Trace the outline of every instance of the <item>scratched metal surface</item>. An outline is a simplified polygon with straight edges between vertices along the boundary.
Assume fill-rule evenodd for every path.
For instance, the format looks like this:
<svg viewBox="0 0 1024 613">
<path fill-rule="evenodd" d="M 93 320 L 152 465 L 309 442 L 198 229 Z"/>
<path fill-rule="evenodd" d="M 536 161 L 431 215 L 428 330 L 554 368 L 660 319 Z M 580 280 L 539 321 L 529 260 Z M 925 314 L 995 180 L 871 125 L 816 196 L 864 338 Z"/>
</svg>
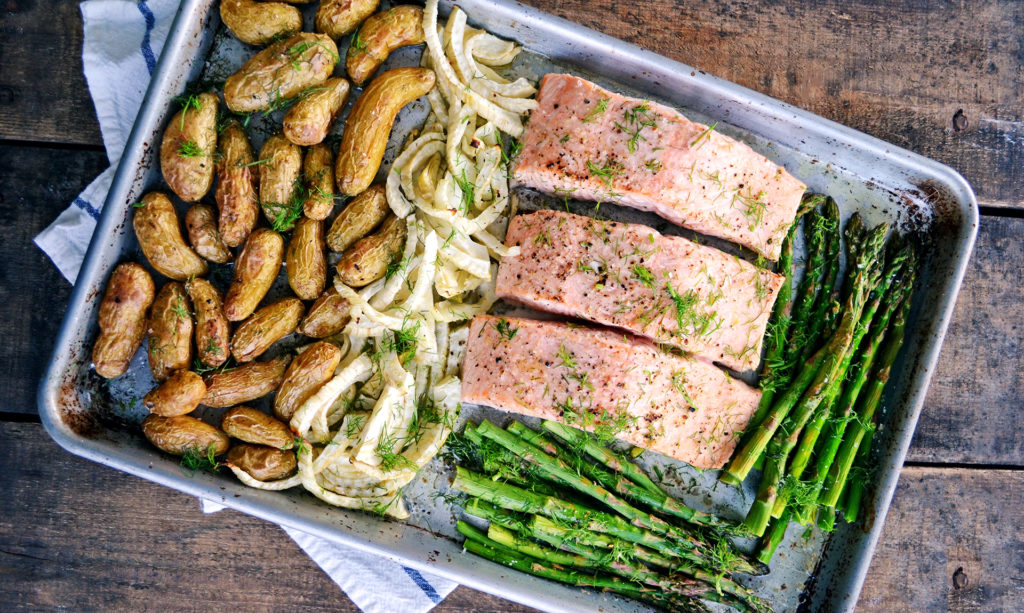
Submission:
<svg viewBox="0 0 1024 613">
<path fill-rule="evenodd" d="M 744 142 L 785 166 L 813 190 L 832 194 L 846 217 L 858 210 L 872 223 L 887 221 L 925 240 L 928 266 L 918 290 L 908 347 L 887 397 L 874 454 L 883 471 L 872 492 L 868 525 L 840 527 L 831 537 L 793 525 L 776 555 L 770 575 L 748 581 L 781 610 L 795 610 L 801 601 L 812 610 L 850 610 L 855 604 L 913 429 L 976 231 L 976 204 L 970 188 L 948 168 L 786 105 L 517 3 L 488 0 L 460 2 L 473 24 L 522 43 L 527 49 L 508 72 L 534 79 L 549 71 L 571 71 L 621 92 L 662 101 Z M 146 413 L 137 400 L 154 385 L 140 351 L 126 376 L 106 384 L 90 371 L 89 357 L 99 299 L 109 273 L 118 261 L 142 259 L 129 223 L 129 206 L 146 190 L 163 187 L 155 152 L 161 133 L 175 107 L 169 103 L 193 80 L 222 81 L 252 52 L 221 29 L 213 0 L 186 0 L 174 25 L 79 278 L 49 370 L 40 386 L 40 413 L 49 433 L 69 451 L 191 494 L 211 499 L 248 513 L 381 554 L 525 604 L 551 611 L 630 611 L 647 609 L 624 599 L 568 587 L 516 573 L 462 553 L 453 527 L 458 511 L 437 494 L 447 492 L 451 471 L 438 459 L 428 465 L 405 493 L 413 516 L 403 523 L 327 506 L 303 492 L 263 492 L 244 487 L 229 476 L 184 475 L 175 461 L 156 452 L 139 435 L 137 425 Z M 739 490 L 719 484 L 715 472 L 701 472 L 651 453 L 639 458 L 646 467 L 660 466 L 671 491 L 692 505 L 738 520 L 754 498 L 756 474 Z M 651 215 L 606 204 L 596 212 L 592 203 L 556 200 L 517 188 L 521 210 L 567 206 L 578 213 L 651 225 L 666 233 L 690 235 Z M 405 135 L 425 118 L 427 106 L 420 100 L 401 112 L 381 172 L 385 174 Z M 281 111 L 251 120 L 255 148 L 280 123 Z M 487 408 L 467 406 L 461 419 L 487 418 L 503 423 L 509 417 Z M 396 52 L 388 65 L 415 65 L 421 46 Z M 703 241 L 745 257 L 750 256 L 730 244 L 702 236 Z M 214 283 L 227 283 L 231 269 L 214 266 Z M 215 421 L 220 411 L 204 408 L 203 417 Z M 274 349 L 284 351 L 300 341 L 292 338 Z"/>
</svg>

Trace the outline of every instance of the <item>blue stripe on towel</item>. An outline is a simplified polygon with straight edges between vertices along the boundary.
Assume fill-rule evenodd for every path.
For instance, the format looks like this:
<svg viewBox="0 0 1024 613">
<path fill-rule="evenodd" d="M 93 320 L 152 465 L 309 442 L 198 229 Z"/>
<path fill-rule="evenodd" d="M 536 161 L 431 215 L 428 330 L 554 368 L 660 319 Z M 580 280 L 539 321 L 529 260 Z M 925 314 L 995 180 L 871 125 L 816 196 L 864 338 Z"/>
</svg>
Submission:
<svg viewBox="0 0 1024 613">
<path fill-rule="evenodd" d="M 152 11 L 147 5 L 145 0 L 140 0 L 137 4 L 138 9 L 144 18 L 146 27 L 141 44 L 141 52 L 145 60 L 148 72 L 152 77 L 156 64 L 156 59 L 150 43 L 150 35 L 155 26 L 155 17 Z"/>
<path fill-rule="evenodd" d="M 406 573 L 435 605 L 439 603 L 442 599 L 430 583 L 416 570 L 412 568 L 403 566 L 402 568 Z"/>
<path fill-rule="evenodd" d="M 74 200 L 72 204 L 80 208 L 88 213 L 90 217 L 98 220 L 100 213 L 92 204 L 80 197 Z"/>
</svg>

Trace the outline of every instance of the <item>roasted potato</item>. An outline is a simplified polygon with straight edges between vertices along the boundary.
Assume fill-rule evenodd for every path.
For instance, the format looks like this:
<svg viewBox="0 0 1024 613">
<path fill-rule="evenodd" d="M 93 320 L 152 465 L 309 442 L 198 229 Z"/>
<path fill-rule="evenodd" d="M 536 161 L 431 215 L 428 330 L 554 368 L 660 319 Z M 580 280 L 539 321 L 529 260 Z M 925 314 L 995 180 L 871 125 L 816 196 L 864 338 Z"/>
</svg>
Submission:
<svg viewBox="0 0 1024 613">
<path fill-rule="evenodd" d="M 302 165 L 302 154 L 300 148 L 286 138 L 281 133 L 277 133 L 266 140 L 258 155 L 263 162 L 259 171 L 260 201 L 264 214 L 276 230 L 284 231 L 290 229 L 302 211 L 302 203 L 293 202 L 297 193 Z"/>
<path fill-rule="evenodd" d="M 396 115 L 404 106 L 429 92 L 435 84 L 435 73 L 429 69 L 404 67 L 387 71 L 374 79 L 355 102 L 346 121 L 335 169 L 336 182 L 340 192 L 353 197 L 368 188 L 375 177 L 382 161 L 390 132 Z"/>
<path fill-rule="evenodd" d="M 187 245 L 182 235 L 178 216 L 173 204 L 167 196 L 160 192 L 151 192 L 144 195 L 140 203 L 134 209 L 133 226 L 141 248 L 147 259 L 154 269 L 169 278 L 182 282 L 190 277 L 206 275 L 208 268 L 206 262 Z"/>
<path fill-rule="evenodd" d="M 259 211 L 259 202 L 257 191 L 258 169 L 255 165 L 251 145 L 244 129 L 236 120 L 232 119 L 225 124 L 218 141 L 219 153 L 217 165 L 218 181 L 216 191 L 216 200 L 219 211 L 219 229 L 221 238 L 228 247 L 235 247 L 242 244 L 257 224 Z"/>
<path fill-rule="evenodd" d="M 350 312 L 351 306 L 348 301 L 339 294 L 332 285 L 318 298 L 310 308 L 306 316 L 300 324 L 297 331 L 302 334 L 314 338 L 325 338 L 341 332 L 350 319 Z"/>
<path fill-rule="evenodd" d="M 228 437 L 219 429 L 193 417 L 183 415 L 168 417 L 154 414 L 147 417 L 142 424 L 142 429 L 145 436 L 153 445 L 164 451 L 173 455 L 182 456 L 190 452 L 204 456 L 211 452 L 213 456 L 220 456 L 227 451 L 230 443 Z"/>
<path fill-rule="evenodd" d="M 207 386 L 207 392 L 201 404 L 213 407 L 229 407 L 258 399 L 276 390 L 282 383 L 285 371 L 291 359 L 289 355 L 282 355 L 264 362 L 250 362 L 229 370 L 208 374 L 204 379 Z"/>
<path fill-rule="evenodd" d="M 185 286 L 193 305 L 195 316 L 195 331 L 196 349 L 200 360 L 205 366 L 218 367 L 227 360 L 229 343 L 230 325 L 224 314 L 221 294 L 208 280 L 197 278 L 187 282 Z"/>
<path fill-rule="evenodd" d="M 159 291 L 153 304 L 149 320 L 148 339 L 148 354 L 150 370 L 154 379 L 159 382 L 163 382 L 176 370 L 189 368 L 193 358 L 193 324 L 190 301 L 183 285 L 177 282 L 169 282 Z"/>
<path fill-rule="evenodd" d="M 261 228 L 251 233 L 235 262 L 233 281 L 227 293 L 224 304 L 224 314 L 229 321 L 242 321 L 252 313 L 269 290 L 280 271 L 284 247 L 284 241 L 280 234 L 269 229 Z"/>
<path fill-rule="evenodd" d="M 316 220 L 323 220 L 327 218 L 333 209 L 335 184 L 333 164 L 333 155 L 329 147 L 325 144 L 321 143 L 308 148 L 303 162 L 303 172 L 308 190 L 303 206 L 303 210 L 306 217 Z"/>
<path fill-rule="evenodd" d="M 196 252 L 208 261 L 225 264 L 230 261 L 233 255 L 221 239 L 216 223 L 216 215 L 212 206 L 206 204 L 196 203 L 186 213 L 185 220 L 189 241 Z"/>
<path fill-rule="evenodd" d="M 143 401 L 145 406 L 153 414 L 164 416 L 175 416 L 188 414 L 197 408 L 206 393 L 206 386 L 201 377 L 194 372 L 186 370 L 178 370 L 173 373 L 161 384 L 146 394 Z"/>
<path fill-rule="evenodd" d="M 297 465 L 295 451 L 281 450 L 263 446 L 244 444 L 234 445 L 230 450 L 226 458 L 226 462 L 242 470 L 258 481 L 273 481 L 285 478 L 293 473 Z"/>
<path fill-rule="evenodd" d="M 326 282 L 326 263 L 323 222 L 302 217 L 296 224 L 286 250 L 286 269 L 289 283 L 296 295 L 304 300 L 315 300 L 323 292 Z"/>
<path fill-rule="evenodd" d="M 407 235 L 407 223 L 391 214 L 377 232 L 360 240 L 343 254 L 337 265 L 338 274 L 344 284 L 354 287 L 362 287 L 385 276 L 389 263 L 402 251 Z"/>
<path fill-rule="evenodd" d="M 332 378 L 342 356 L 340 348 L 328 342 L 317 342 L 309 347 L 292 361 L 288 368 L 283 382 L 274 400 L 274 413 L 280 419 L 288 421 L 299 407 L 325 383 Z"/>
<path fill-rule="evenodd" d="M 320 143 L 325 139 L 332 124 L 346 101 L 350 87 L 348 81 L 342 78 L 335 77 L 327 80 L 322 86 L 308 90 L 309 94 L 303 94 L 298 101 L 289 109 L 283 120 L 283 133 L 290 141 L 301 146 L 310 146 Z"/>
<path fill-rule="evenodd" d="M 331 250 L 337 253 L 342 253 L 378 226 L 387 216 L 390 211 L 383 185 L 373 185 L 350 201 L 334 220 L 327 236 L 327 243 Z"/>
<path fill-rule="evenodd" d="M 98 322 L 100 331 L 93 348 L 92 358 L 97 374 L 105 378 L 116 378 L 125 373 L 131 359 L 139 348 L 147 330 L 147 311 L 154 300 L 155 286 L 150 274 L 140 264 L 128 262 L 117 266 L 111 276 L 100 304 Z"/>
<path fill-rule="evenodd" d="M 376 10 L 379 4 L 379 0 L 321 0 L 315 19 L 315 30 L 328 35 L 334 39 L 338 39 L 354 31 L 359 25 L 364 20 Z"/>
<path fill-rule="evenodd" d="M 271 45 L 251 58 L 235 73 L 226 80 L 224 87 L 224 98 L 229 109 L 237 113 L 249 113 L 266 110 L 281 100 L 294 97 L 304 90 L 321 85 L 329 78 L 340 59 L 335 42 L 325 34 L 299 33 Z"/>
<path fill-rule="evenodd" d="M 404 46 L 424 43 L 423 18 L 423 8 L 409 5 L 400 5 L 373 15 L 366 19 L 353 37 L 348 50 L 346 62 L 346 69 L 349 76 L 356 85 L 362 86 L 387 59 L 391 52 Z"/>
<path fill-rule="evenodd" d="M 231 437 L 250 443 L 262 445 L 280 449 L 292 446 L 294 437 L 288 426 L 283 422 L 259 410 L 245 406 L 237 406 L 226 411 L 223 416 L 221 426 L 222 430 Z"/>
<path fill-rule="evenodd" d="M 302 27 L 302 16 L 298 8 L 279 2 L 257 2 L 253 0 L 220 0 L 220 14 L 222 21 L 239 40 L 252 45 L 264 45 L 283 35 L 300 31 Z"/>
<path fill-rule="evenodd" d="M 294 332 L 305 310 L 304 304 L 296 297 L 282 299 L 260 309 L 242 323 L 235 331 L 231 341 L 232 354 L 239 363 L 249 362 L 261 355 L 275 342 Z"/>
<path fill-rule="evenodd" d="M 197 96 L 189 96 L 184 108 L 173 116 L 163 135 L 160 154 L 161 169 L 166 182 L 181 199 L 187 202 L 197 202 L 208 192 L 212 184 L 217 137 L 216 122 L 219 99 L 215 93 L 205 93 Z"/>
</svg>

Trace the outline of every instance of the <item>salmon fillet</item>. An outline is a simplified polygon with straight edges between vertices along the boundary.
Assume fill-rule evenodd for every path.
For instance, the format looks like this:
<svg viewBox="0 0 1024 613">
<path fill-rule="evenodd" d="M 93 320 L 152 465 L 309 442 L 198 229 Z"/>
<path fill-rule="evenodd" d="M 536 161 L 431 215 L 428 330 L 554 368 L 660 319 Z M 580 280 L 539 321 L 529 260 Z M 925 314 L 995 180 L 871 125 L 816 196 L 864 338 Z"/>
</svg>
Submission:
<svg viewBox="0 0 1024 613">
<path fill-rule="evenodd" d="M 675 224 L 738 243 L 774 261 L 779 257 L 782 240 L 793 221 L 806 186 L 781 167 L 745 145 L 660 104 L 612 93 L 586 80 L 568 74 L 547 74 L 541 82 L 537 108 L 531 113 L 514 170 L 514 182 L 548 193 L 582 200 L 611 202 L 653 212 Z"/>
<path fill-rule="evenodd" d="M 762 342 L 775 299 L 784 277 L 708 246 L 702 246 L 684 238 L 664 235 L 647 226 L 599 220 L 557 211 L 545 210 L 512 218 L 506 237 L 506 246 L 519 245 L 520 255 L 502 258 L 496 282 L 497 296 L 543 310 L 620 328 L 661 343 L 668 344 L 741 371 L 755 368 L 760 360 Z"/>
<path fill-rule="evenodd" d="M 646 340 L 612 332 L 547 321 L 479 316 L 472 320 L 463 368 L 462 401 L 562 422 L 600 434 L 616 437 L 704 469 L 722 468 L 731 456 L 739 436 L 756 409 L 762 393 L 716 367 L 699 359 L 668 354 Z"/>
</svg>

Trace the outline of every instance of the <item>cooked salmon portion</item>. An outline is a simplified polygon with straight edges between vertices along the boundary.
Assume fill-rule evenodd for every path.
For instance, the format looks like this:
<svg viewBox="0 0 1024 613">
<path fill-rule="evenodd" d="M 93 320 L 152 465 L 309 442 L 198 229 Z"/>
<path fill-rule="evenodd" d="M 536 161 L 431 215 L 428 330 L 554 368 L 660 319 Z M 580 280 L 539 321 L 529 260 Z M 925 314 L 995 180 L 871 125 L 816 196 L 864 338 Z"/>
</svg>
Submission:
<svg viewBox="0 0 1024 613">
<path fill-rule="evenodd" d="M 782 240 L 793 221 L 806 186 L 781 167 L 745 145 L 705 125 L 691 121 L 673 109 L 660 104 L 612 93 L 586 80 L 567 74 L 547 74 L 542 80 L 536 109 L 532 112 L 521 140 L 522 148 L 514 167 L 514 182 L 552 194 L 585 200 L 611 202 L 652 212 L 678 225 L 744 245 L 775 262 L 779 256 Z"/>
<path fill-rule="evenodd" d="M 557 211 L 545 210 L 512 218 L 506 237 L 506 245 L 518 245 L 521 253 L 501 259 L 496 284 L 497 296 L 536 308 L 619 328 L 673 346 L 741 371 L 755 368 L 760 360 L 762 341 L 776 296 L 784 277 L 723 252 L 680 237 L 663 235 L 648 226 L 599 220 Z"/>
<path fill-rule="evenodd" d="M 739 435 L 756 409 L 762 393 L 703 360 L 666 353 L 644 339 L 612 332 L 555 322 L 478 315 L 472 322 L 463 367 L 462 401 L 566 423 L 607 437 L 613 436 L 704 469 L 721 468 L 731 456 Z"/>
</svg>

